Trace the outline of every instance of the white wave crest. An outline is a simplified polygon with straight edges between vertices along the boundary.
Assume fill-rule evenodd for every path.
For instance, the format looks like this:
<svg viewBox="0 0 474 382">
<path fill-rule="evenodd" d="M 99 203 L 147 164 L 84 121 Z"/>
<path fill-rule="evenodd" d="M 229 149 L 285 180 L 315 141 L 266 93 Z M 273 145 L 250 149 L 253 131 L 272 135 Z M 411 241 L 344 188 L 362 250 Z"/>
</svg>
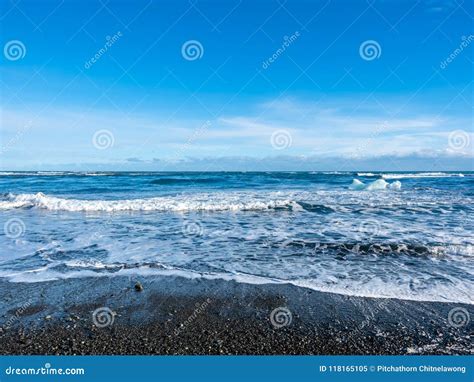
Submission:
<svg viewBox="0 0 474 382">
<path fill-rule="evenodd" d="M 8 195 L 7 200 L 0 201 L 0 210 L 6 210 L 18 208 L 39 208 L 54 211 L 87 212 L 148 211 L 234 211 L 257 210 L 264 210 L 280 208 L 298 208 L 297 202 L 287 199 L 261 200 L 249 197 L 243 198 L 239 198 L 239 196 L 219 195 L 215 196 L 205 195 L 196 195 L 168 197 L 158 197 L 143 199 L 117 200 L 90 200 L 68 199 L 45 195 L 41 193 L 36 194 L 30 194 Z"/>
<path fill-rule="evenodd" d="M 388 174 L 366 172 L 357 173 L 358 176 L 373 177 L 381 177 L 384 179 L 394 179 L 417 178 L 436 178 L 457 177 L 464 177 L 464 174 L 460 173 L 433 172 L 408 173 L 386 173 Z"/>
<path fill-rule="evenodd" d="M 383 179 L 378 179 L 368 184 L 362 182 L 355 178 L 349 188 L 353 190 L 370 190 L 368 191 L 384 190 L 388 189 L 393 190 L 401 190 L 401 181 L 396 181 L 392 183 L 388 183 Z"/>
<path fill-rule="evenodd" d="M 379 176 L 379 174 L 368 172 L 361 172 L 356 174 L 358 175 L 356 176 L 366 176 L 368 177 Z"/>
<path fill-rule="evenodd" d="M 415 178 L 436 178 L 457 177 L 464 177 L 464 174 L 461 173 L 457 174 L 450 173 L 436 172 L 428 172 L 424 173 L 420 173 L 402 174 L 382 174 L 382 178 L 387 179 L 394 179 Z"/>
</svg>

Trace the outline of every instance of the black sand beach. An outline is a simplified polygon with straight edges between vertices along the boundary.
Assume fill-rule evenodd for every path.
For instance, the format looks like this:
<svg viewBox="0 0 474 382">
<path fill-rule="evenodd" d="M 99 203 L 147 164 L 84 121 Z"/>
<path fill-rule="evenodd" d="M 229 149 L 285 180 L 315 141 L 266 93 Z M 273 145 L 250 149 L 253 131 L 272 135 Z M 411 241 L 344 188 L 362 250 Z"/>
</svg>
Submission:
<svg viewBox="0 0 474 382">
<path fill-rule="evenodd" d="M 472 318 L 474 311 L 472 305 L 353 297 L 315 291 L 290 285 L 253 285 L 221 280 L 189 279 L 171 276 L 126 277 L 118 276 L 62 280 L 29 284 L 0 281 L 0 292 L 3 297 L 0 303 L 0 354 L 295 354 L 474 354 L 472 321 L 456 328 L 447 320 L 451 309 L 466 309 Z M 100 308 L 109 308 L 101 315 L 96 312 Z"/>
</svg>

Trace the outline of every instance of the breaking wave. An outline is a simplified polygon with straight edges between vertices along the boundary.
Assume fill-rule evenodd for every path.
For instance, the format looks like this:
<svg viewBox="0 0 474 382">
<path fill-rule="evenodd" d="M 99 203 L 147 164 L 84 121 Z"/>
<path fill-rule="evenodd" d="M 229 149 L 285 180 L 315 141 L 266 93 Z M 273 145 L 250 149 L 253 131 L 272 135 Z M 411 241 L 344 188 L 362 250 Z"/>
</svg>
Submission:
<svg viewBox="0 0 474 382">
<path fill-rule="evenodd" d="M 380 177 L 384 179 L 399 179 L 422 178 L 439 178 L 460 177 L 464 177 L 464 174 L 460 173 L 433 172 L 408 173 L 388 173 L 386 174 L 382 173 L 360 172 L 356 176 L 373 177 Z"/>
<path fill-rule="evenodd" d="M 196 195 L 165 197 L 159 197 L 140 199 L 118 200 L 92 200 L 70 199 L 49 196 L 42 193 L 30 194 L 6 195 L 6 200 L 0 201 L 0 210 L 36 208 L 54 211 L 85 212 L 148 211 L 234 211 L 267 210 L 283 209 L 292 210 L 304 209 L 305 208 L 293 200 L 285 199 L 266 200 L 248 197 L 244 198 L 237 196 L 224 195 L 220 196 Z M 309 209 L 314 209 L 314 206 L 309 206 Z"/>
</svg>

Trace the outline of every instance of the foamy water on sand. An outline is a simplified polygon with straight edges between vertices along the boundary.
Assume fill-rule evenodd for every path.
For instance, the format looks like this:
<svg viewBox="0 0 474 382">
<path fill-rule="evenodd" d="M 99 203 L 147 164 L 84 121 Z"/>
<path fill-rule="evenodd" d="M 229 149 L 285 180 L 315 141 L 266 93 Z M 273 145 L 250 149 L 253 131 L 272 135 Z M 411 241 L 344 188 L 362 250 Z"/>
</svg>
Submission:
<svg viewBox="0 0 474 382">
<path fill-rule="evenodd" d="M 222 278 L 252 283 L 289 283 L 314 289 L 351 295 L 473 303 L 474 276 L 473 251 L 474 174 L 437 172 L 423 173 L 184 173 L 68 173 L 2 172 L 0 176 L 0 217 L 3 228 L 0 233 L 0 277 L 17 282 L 34 282 L 64 278 L 121 274 L 177 274 L 189 277 Z"/>
</svg>

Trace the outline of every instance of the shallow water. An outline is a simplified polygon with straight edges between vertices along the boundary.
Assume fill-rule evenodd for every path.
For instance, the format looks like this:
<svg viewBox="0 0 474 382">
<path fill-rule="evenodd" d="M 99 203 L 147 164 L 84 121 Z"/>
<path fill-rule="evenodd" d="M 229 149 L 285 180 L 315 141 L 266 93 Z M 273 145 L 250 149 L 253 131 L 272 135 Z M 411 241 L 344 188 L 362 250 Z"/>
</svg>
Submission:
<svg viewBox="0 0 474 382">
<path fill-rule="evenodd" d="M 245 282 L 287 282 L 315 289 L 353 295 L 473 303 L 474 278 L 473 251 L 474 173 L 312 173 L 308 172 L 252 173 L 38 173 L 0 172 L 0 221 L 4 229 L 0 231 L 0 276 L 13 281 L 32 282 L 59 278 L 97 275 L 149 273 L 180 274 L 192 277 L 223 277 Z M 351 187 L 355 178 L 364 186 Z"/>
</svg>

